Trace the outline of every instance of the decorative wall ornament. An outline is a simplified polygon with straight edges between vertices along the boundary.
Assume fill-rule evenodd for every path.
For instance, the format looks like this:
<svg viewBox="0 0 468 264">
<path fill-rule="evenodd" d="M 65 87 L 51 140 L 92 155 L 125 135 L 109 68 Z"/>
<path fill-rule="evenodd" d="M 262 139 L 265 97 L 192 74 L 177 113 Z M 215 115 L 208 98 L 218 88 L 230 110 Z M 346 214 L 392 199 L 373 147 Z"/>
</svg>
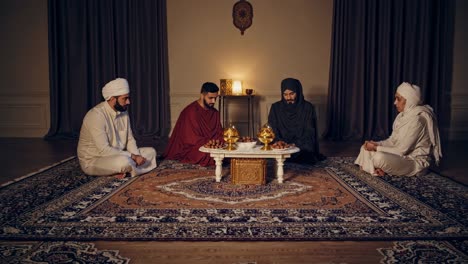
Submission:
<svg viewBox="0 0 468 264">
<path fill-rule="evenodd" d="M 233 83 L 232 79 L 220 79 L 220 94 L 223 95 L 231 95 L 232 93 L 232 83 Z"/>
<path fill-rule="evenodd" d="M 237 29 L 238 28 L 241 32 L 241 35 L 243 35 L 245 30 L 251 26 L 252 25 L 253 13 L 253 8 L 251 4 L 245 0 L 240 0 L 234 4 L 233 9 L 232 16 L 233 14 L 233 23 Z"/>
</svg>

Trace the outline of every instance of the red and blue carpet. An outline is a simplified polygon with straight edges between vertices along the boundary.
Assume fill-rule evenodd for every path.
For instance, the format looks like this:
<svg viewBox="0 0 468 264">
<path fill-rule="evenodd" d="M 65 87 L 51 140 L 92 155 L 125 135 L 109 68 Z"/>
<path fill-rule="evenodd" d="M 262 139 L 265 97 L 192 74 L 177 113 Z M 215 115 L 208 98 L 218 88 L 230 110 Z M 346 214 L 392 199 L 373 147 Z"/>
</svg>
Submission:
<svg viewBox="0 0 468 264">
<path fill-rule="evenodd" d="M 77 161 L 74 157 L 62 163 L 4 186 L 0 187 L 0 256 L 4 260 L 14 252 L 24 253 L 22 259 L 33 263 L 32 259 L 67 257 L 71 259 L 97 258 L 110 263 L 124 263 L 128 260 L 118 256 L 117 252 L 96 251 L 91 244 L 76 241 L 103 240 L 248 241 L 379 240 L 396 241 L 393 248 L 380 248 L 380 252 L 388 263 L 398 260 L 433 258 L 462 263 L 467 260 L 468 232 L 468 193 L 466 187 L 434 173 L 419 177 L 374 177 L 359 170 L 352 162 L 353 158 L 330 158 L 314 166 L 285 164 L 285 182 L 279 185 L 274 178 L 267 178 L 267 185 L 236 185 L 231 183 L 228 166 L 223 169 L 223 180 L 217 184 L 214 179 L 214 169 L 182 164 L 171 161 L 162 161 L 157 169 L 141 177 L 120 179 L 109 177 L 91 177 L 82 173 Z M 69 241 L 63 244 L 41 242 L 22 243 L 18 241 Z M 274 175 L 273 166 L 271 162 L 268 167 L 268 175 Z M 54 253 L 60 251 L 69 252 L 59 256 Z"/>
<path fill-rule="evenodd" d="M 395 240 L 424 239 L 465 240 L 468 234 L 467 201 L 468 192 L 466 187 L 433 173 L 420 177 L 374 177 L 362 172 L 348 158 L 331 158 L 314 166 L 285 164 L 285 183 L 279 184 L 270 177 L 265 185 L 235 185 L 230 182 L 228 167 L 223 170 L 225 176 L 220 184 L 214 181 L 214 169 L 182 164 L 164 160 L 157 169 L 145 175 L 135 178 L 90 177 L 82 173 L 75 158 L 0 189 L 0 239 L 10 239 L 133 240 L 366 240 Z"/>
</svg>

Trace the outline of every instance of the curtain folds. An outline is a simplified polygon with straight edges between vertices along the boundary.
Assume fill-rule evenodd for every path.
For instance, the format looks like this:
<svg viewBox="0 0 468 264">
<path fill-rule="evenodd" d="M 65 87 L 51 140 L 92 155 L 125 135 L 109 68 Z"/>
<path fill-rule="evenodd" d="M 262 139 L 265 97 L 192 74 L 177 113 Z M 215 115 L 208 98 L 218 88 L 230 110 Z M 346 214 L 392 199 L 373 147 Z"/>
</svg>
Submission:
<svg viewBox="0 0 468 264">
<path fill-rule="evenodd" d="M 393 105 L 395 91 L 398 85 L 404 81 L 419 85 L 422 90 L 425 103 L 433 107 L 439 119 L 442 137 L 447 139 L 450 116 L 450 98 L 452 67 L 454 19 L 455 5 L 453 0 L 442 1 L 436 0 L 334 0 L 328 106 L 327 127 L 323 138 L 334 140 L 349 140 L 380 139 L 388 137 L 391 132 L 393 121 L 397 113 Z"/>
<path fill-rule="evenodd" d="M 129 108 L 134 135 L 139 140 L 150 140 L 168 136 L 169 128 L 169 92 L 167 48 L 166 1 L 142 0 L 135 1 L 123 0 L 48 0 L 49 32 L 50 97 L 51 103 L 51 126 L 46 138 L 77 138 L 83 118 L 87 111 L 103 100 L 101 90 L 107 82 L 118 77 L 125 78 L 129 81 L 131 95 L 131 104 Z"/>
</svg>

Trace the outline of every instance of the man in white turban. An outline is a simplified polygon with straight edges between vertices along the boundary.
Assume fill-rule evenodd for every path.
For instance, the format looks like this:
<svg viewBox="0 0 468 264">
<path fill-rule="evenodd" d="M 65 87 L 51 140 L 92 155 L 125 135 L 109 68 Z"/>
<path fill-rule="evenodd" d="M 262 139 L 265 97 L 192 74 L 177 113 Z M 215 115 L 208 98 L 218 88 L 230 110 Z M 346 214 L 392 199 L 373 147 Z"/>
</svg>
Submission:
<svg viewBox="0 0 468 264">
<path fill-rule="evenodd" d="M 397 89 L 394 104 L 399 112 L 393 124 L 393 131 L 391 135 L 388 139 L 379 142 L 371 141 L 365 141 L 355 162 L 363 170 L 373 175 L 382 176 L 386 174 L 397 176 L 412 176 L 425 174 L 433 161 L 438 165 L 439 161 L 442 156 L 440 142 L 439 132 L 436 118 L 432 108 L 428 105 L 422 105 L 420 88 L 404 81 Z"/>
<path fill-rule="evenodd" d="M 126 110 L 130 104 L 129 87 L 127 80 L 121 78 L 117 78 L 104 86 L 102 90 L 102 94 L 105 100 L 90 110 L 84 118 L 80 133 L 77 151 L 80 165 L 83 171 L 88 175 L 101 176 L 105 176 L 114 175 L 120 178 L 125 177 L 127 174 L 133 177 L 150 171 L 156 167 L 156 153 L 155 149 L 150 147 L 138 148 L 132 133 L 129 116 Z"/>
</svg>

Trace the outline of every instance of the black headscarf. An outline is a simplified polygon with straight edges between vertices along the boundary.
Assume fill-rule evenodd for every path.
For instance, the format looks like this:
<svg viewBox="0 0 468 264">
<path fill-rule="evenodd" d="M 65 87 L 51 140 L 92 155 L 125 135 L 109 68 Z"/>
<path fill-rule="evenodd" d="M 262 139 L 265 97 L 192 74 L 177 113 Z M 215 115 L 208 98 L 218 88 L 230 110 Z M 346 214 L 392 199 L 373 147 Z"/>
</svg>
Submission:
<svg viewBox="0 0 468 264">
<path fill-rule="evenodd" d="M 302 112 L 304 107 L 304 102 L 305 102 L 302 89 L 302 85 L 300 81 L 296 79 L 292 78 L 285 78 L 281 83 L 281 100 L 282 104 L 280 106 L 281 110 L 286 112 L 288 118 L 292 118 L 294 120 L 298 120 L 296 117 L 297 114 Z M 290 90 L 296 93 L 296 99 L 293 104 L 289 104 L 284 97 L 283 94 L 286 90 Z"/>
<path fill-rule="evenodd" d="M 324 158 L 319 152 L 316 123 L 316 114 L 314 106 L 309 102 L 304 99 L 302 86 L 299 80 L 292 78 L 286 78 L 281 83 L 281 100 L 273 104 L 270 110 L 268 121 L 270 125 L 273 129 L 276 135 L 276 140 L 282 140 L 288 143 L 295 143 L 302 151 L 292 156 L 293 161 L 295 157 L 299 162 L 313 163 Z M 286 90 L 290 90 L 296 93 L 296 101 L 292 104 L 288 104 L 283 95 Z"/>
</svg>

